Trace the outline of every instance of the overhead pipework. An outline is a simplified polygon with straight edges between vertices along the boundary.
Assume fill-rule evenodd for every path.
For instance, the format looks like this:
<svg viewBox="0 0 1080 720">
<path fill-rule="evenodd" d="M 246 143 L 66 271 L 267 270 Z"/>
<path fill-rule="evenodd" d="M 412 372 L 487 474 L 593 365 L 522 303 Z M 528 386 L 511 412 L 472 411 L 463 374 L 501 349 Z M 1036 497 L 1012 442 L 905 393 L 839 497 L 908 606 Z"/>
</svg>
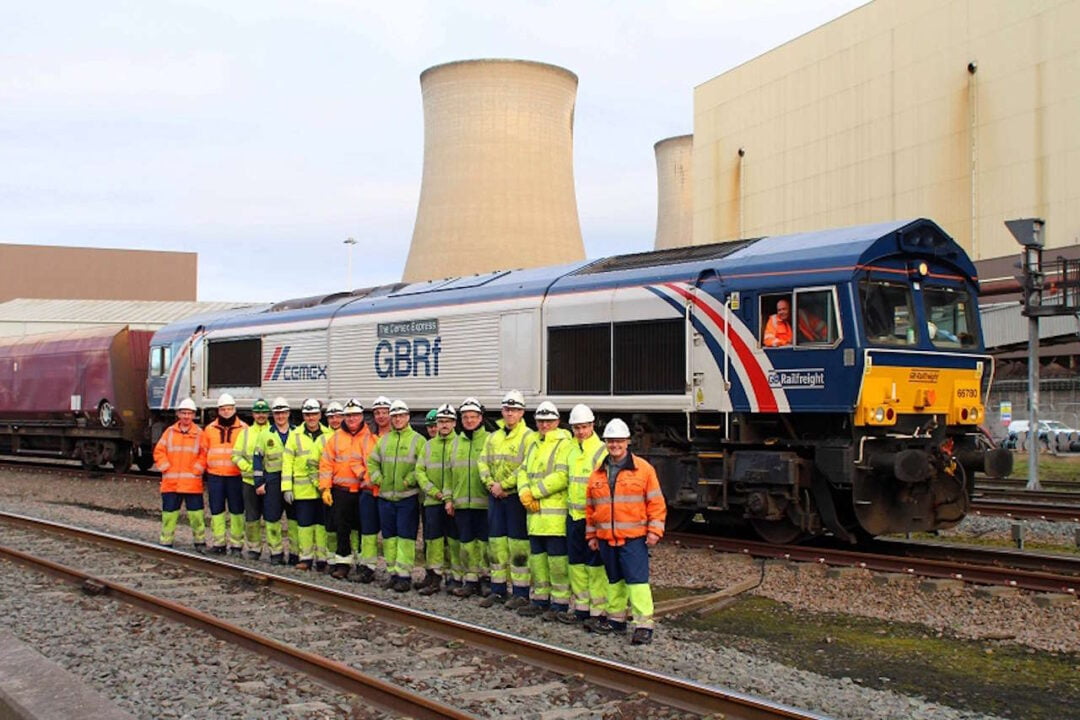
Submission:
<svg viewBox="0 0 1080 720">
<path fill-rule="evenodd" d="M 423 178 L 417 217 L 403 281 L 412 282 L 480 273 L 501 269 L 528 268 L 582 261 L 585 256 L 577 208 L 573 172 L 573 117 L 578 78 L 574 73 L 553 65 L 521 60 L 468 60 L 433 66 L 420 74 L 425 126 Z"/>
<path fill-rule="evenodd" d="M 693 134 L 667 138 L 654 144 L 656 158 L 658 187 L 658 204 L 655 246 L 657 250 L 689 246 L 693 241 L 693 199 L 692 168 Z"/>
</svg>

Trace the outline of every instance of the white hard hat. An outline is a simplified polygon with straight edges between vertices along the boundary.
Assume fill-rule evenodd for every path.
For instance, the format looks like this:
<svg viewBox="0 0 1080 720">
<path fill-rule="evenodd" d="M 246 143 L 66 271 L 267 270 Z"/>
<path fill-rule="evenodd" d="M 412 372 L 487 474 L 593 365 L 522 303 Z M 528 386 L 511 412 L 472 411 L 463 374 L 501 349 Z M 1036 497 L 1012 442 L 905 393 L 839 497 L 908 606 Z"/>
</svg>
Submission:
<svg viewBox="0 0 1080 720">
<path fill-rule="evenodd" d="M 321 411 L 321 406 L 319 401 L 314 398 L 309 398 L 304 401 L 300 410 L 304 413 L 313 413 Z"/>
<path fill-rule="evenodd" d="M 447 403 L 440 406 L 439 407 L 436 412 L 436 418 L 452 419 L 456 419 L 457 414 L 453 406 Z"/>
<path fill-rule="evenodd" d="M 217 403 L 217 407 L 230 406 L 235 406 L 236 404 L 234 397 L 228 393 L 222 393 L 219 397 Z"/>
<path fill-rule="evenodd" d="M 351 397 L 345 404 L 342 411 L 343 415 L 359 414 L 363 414 L 363 405 L 356 399 Z"/>
<path fill-rule="evenodd" d="M 392 405 L 391 401 L 385 396 L 379 395 L 374 401 L 371 406 L 372 409 L 381 408 L 390 408 Z"/>
<path fill-rule="evenodd" d="M 458 409 L 458 412 L 462 413 L 469 411 L 480 413 L 483 414 L 483 406 L 475 397 L 467 397 L 461 404 Z"/>
<path fill-rule="evenodd" d="M 272 401 L 271 410 L 274 412 L 287 411 L 291 410 L 289 402 L 283 397 L 279 396 Z"/>
<path fill-rule="evenodd" d="M 400 400 L 395 400 L 390 405 L 389 415 L 404 414 L 409 414 L 410 410 L 405 402 L 399 399 Z"/>
<path fill-rule="evenodd" d="M 184 398 L 179 404 L 177 410 L 184 410 L 197 411 L 196 403 L 190 398 Z"/>
<path fill-rule="evenodd" d="M 604 430 L 603 435 L 603 439 L 629 439 L 631 434 L 629 429 L 625 422 L 617 417 L 608 422 Z"/>
<path fill-rule="evenodd" d="M 343 414 L 343 406 L 340 402 L 332 401 L 328 403 L 325 411 L 327 416 L 338 415 Z"/>
<path fill-rule="evenodd" d="M 519 408 L 523 409 L 525 408 L 525 404 L 523 396 L 521 392 L 517 390 L 511 390 L 504 395 L 501 403 L 503 407 Z"/>
<path fill-rule="evenodd" d="M 569 425 L 576 425 L 595 422 L 594 412 L 585 404 L 577 404 L 572 409 L 569 416 Z"/>
<path fill-rule="evenodd" d="M 550 401 L 543 401 L 538 406 L 534 414 L 534 418 L 537 420 L 558 420 L 560 416 L 556 405 Z"/>
</svg>

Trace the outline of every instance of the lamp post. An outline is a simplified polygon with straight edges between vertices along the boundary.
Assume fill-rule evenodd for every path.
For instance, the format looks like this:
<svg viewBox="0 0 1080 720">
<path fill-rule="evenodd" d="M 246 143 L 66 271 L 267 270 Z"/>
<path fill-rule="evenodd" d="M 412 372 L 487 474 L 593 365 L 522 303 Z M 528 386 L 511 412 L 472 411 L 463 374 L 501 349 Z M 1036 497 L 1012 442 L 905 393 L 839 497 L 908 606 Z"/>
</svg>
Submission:
<svg viewBox="0 0 1080 720">
<path fill-rule="evenodd" d="M 348 246 L 347 255 L 348 260 L 347 265 L 347 290 L 351 291 L 353 289 L 352 280 L 352 251 L 357 242 L 354 238 L 349 237 L 342 243 Z"/>
</svg>

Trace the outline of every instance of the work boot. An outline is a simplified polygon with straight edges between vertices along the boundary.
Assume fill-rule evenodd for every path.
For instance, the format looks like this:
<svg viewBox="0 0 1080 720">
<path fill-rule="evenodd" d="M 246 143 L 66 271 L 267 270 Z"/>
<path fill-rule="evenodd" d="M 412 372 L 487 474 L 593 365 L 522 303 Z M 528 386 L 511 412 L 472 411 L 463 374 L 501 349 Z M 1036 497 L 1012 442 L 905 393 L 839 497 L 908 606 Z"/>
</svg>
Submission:
<svg viewBox="0 0 1080 720">
<path fill-rule="evenodd" d="M 423 596 L 430 596 L 439 592 L 441 584 L 441 576 L 435 573 L 433 581 L 420 588 L 419 594 Z"/>
<path fill-rule="evenodd" d="M 653 629 L 639 627 L 634 630 L 631 640 L 631 645 L 638 645 L 651 644 L 653 636 Z"/>
<path fill-rule="evenodd" d="M 295 555 L 290 553 L 288 557 L 288 565 L 295 566 L 299 563 L 300 559 L 299 555 Z"/>
<path fill-rule="evenodd" d="M 311 569 L 311 565 L 310 561 L 302 560 L 295 565 L 295 569 L 303 571 L 307 571 Z"/>
<path fill-rule="evenodd" d="M 270 564 L 274 566 L 282 566 L 285 564 L 284 555 L 280 553 L 270 555 Z"/>
<path fill-rule="evenodd" d="M 527 598 L 515 595 L 508 600 L 505 604 L 505 609 L 512 611 L 518 610 L 529 605 L 529 601 Z"/>
<path fill-rule="evenodd" d="M 173 549 L 173 543 L 159 543 L 160 548 L 161 547 Z"/>
<path fill-rule="evenodd" d="M 360 566 L 357 581 L 364 584 L 370 584 L 375 578 L 375 573 L 369 566 Z"/>
<path fill-rule="evenodd" d="M 332 572 L 331 577 L 335 579 L 342 580 L 346 579 L 349 573 L 349 566 L 344 564 L 338 564 Z"/>
<path fill-rule="evenodd" d="M 226 554 L 227 550 L 226 546 L 214 546 L 211 551 L 215 554 L 222 555 Z"/>
<path fill-rule="evenodd" d="M 467 583 L 462 586 L 456 587 L 451 590 L 450 594 L 458 598 L 470 598 L 478 593 L 475 583 Z"/>
<path fill-rule="evenodd" d="M 381 587 L 388 590 L 393 589 L 398 580 L 394 575 L 390 575 L 381 583 Z"/>
<path fill-rule="evenodd" d="M 539 605 L 529 604 L 517 609 L 517 614 L 522 617 L 536 617 L 542 615 L 545 611 L 545 609 Z M 510 603 L 507 603 L 506 607 L 510 608 Z"/>
<path fill-rule="evenodd" d="M 486 597 L 492 593 L 491 585 L 490 577 L 481 577 L 479 583 L 479 593 L 482 597 Z"/>
<path fill-rule="evenodd" d="M 412 589 L 410 581 L 406 578 L 397 578 L 392 587 L 395 592 L 402 593 L 408 592 Z"/>
<path fill-rule="evenodd" d="M 585 626 L 586 631 L 594 632 L 600 634 L 610 634 L 615 630 L 611 624 L 606 618 L 601 617 L 594 620 L 590 623 L 587 620 Z"/>
<path fill-rule="evenodd" d="M 504 596 L 493 593 L 481 599 L 479 606 L 483 608 L 490 608 L 497 604 L 502 604 L 506 602 L 506 597 Z"/>
<path fill-rule="evenodd" d="M 229 554 L 232 556 L 242 556 L 242 548 L 238 547 L 229 547 Z"/>
<path fill-rule="evenodd" d="M 317 572 L 325 572 L 327 568 L 327 561 L 316 561 L 314 567 Z"/>
<path fill-rule="evenodd" d="M 252 551 L 250 549 L 247 553 L 248 560 L 259 560 L 261 557 L 261 551 Z"/>
<path fill-rule="evenodd" d="M 561 623 L 571 625 L 582 622 L 582 618 L 579 617 L 577 613 L 571 610 L 566 610 L 568 611 L 557 612 L 554 619 Z"/>
<path fill-rule="evenodd" d="M 193 547 L 195 552 L 202 555 L 207 553 L 206 543 L 195 543 Z"/>
<path fill-rule="evenodd" d="M 414 590 L 419 590 L 432 584 L 432 582 L 437 580 L 438 576 L 433 569 L 426 569 L 424 578 L 413 582 L 412 586 Z"/>
</svg>

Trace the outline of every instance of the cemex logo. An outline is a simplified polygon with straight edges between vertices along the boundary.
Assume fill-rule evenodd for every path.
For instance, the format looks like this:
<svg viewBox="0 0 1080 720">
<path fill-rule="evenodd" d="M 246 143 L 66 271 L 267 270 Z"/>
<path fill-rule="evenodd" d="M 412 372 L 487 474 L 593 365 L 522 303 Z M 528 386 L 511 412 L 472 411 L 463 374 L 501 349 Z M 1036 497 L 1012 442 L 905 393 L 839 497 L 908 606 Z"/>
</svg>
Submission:
<svg viewBox="0 0 1080 720">
<path fill-rule="evenodd" d="M 292 346 L 277 346 L 274 351 L 262 382 L 277 381 L 293 381 L 327 379 L 327 364 L 320 365 L 312 363 L 294 364 L 286 364 Z"/>
</svg>

